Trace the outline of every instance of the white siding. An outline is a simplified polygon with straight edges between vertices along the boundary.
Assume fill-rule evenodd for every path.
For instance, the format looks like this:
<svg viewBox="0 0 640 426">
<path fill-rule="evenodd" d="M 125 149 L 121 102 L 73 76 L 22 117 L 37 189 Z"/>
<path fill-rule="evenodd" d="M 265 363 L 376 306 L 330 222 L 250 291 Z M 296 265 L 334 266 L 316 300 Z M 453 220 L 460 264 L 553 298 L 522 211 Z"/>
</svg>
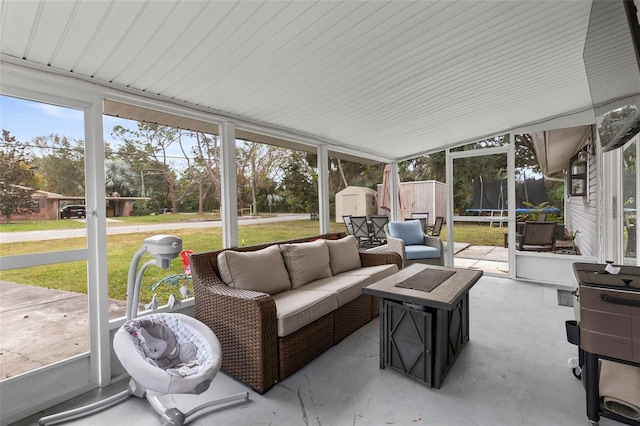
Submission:
<svg viewBox="0 0 640 426">
<path fill-rule="evenodd" d="M 570 196 L 567 201 L 565 212 L 565 219 L 566 229 L 572 232 L 579 231 L 578 235 L 575 241 L 582 255 L 596 257 L 598 256 L 597 217 L 597 205 L 596 201 L 597 181 L 597 163 L 595 155 L 590 155 L 588 165 L 588 187 L 587 196 Z"/>
</svg>

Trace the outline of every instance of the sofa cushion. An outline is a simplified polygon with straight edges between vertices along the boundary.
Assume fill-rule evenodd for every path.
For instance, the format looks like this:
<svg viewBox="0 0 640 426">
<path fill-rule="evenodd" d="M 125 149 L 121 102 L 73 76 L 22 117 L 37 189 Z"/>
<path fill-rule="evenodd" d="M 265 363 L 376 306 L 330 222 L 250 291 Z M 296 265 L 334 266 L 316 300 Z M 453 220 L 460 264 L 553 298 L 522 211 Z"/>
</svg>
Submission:
<svg viewBox="0 0 640 426">
<path fill-rule="evenodd" d="M 232 250 L 225 250 L 218 254 L 217 259 L 221 278 L 229 286 L 240 289 L 264 292 L 272 295 L 291 288 L 291 283 L 279 247 L 275 245 L 260 250 L 245 252 L 240 252 Z"/>
<path fill-rule="evenodd" d="M 312 242 L 285 244 L 281 244 L 280 247 L 293 290 L 315 280 L 331 276 L 329 250 L 323 238 Z"/>
<path fill-rule="evenodd" d="M 301 291 L 322 291 L 331 293 L 336 295 L 338 306 L 342 306 L 362 295 L 362 288 L 375 283 L 371 277 L 360 275 L 341 275 L 326 278 L 312 282 L 299 289 Z"/>
<path fill-rule="evenodd" d="M 405 246 L 406 260 L 425 259 L 435 259 L 440 257 L 440 250 L 434 247 L 423 245 L 415 245 L 411 246 Z"/>
<path fill-rule="evenodd" d="M 291 290 L 279 293 L 273 296 L 276 307 L 278 337 L 283 337 L 292 333 L 337 309 L 338 305 L 336 295 L 328 292 L 318 291 Z"/>
<path fill-rule="evenodd" d="M 352 235 L 347 236 L 347 237 L 336 240 L 325 240 L 329 250 L 330 260 L 330 268 L 333 275 L 336 275 L 342 272 L 349 271 L 361 267 L 361 261 L 357 246 L 356 238 Z"/>
<path fill-rule="evenodd" d="M 397 272 L 398 272 L 398 268 L 396 264 L 386 264 L 384 265 L 368 266 L 341 273 L 339 276 L 368 276 L 372 278 L 374 283 L 382 279 L 392 275 Z"/>
<path fill-rule="evenodd" d="M 409 220 L 407 221 L 393 221 L 389 222 L 388 227 L 389 234 L 393 237 L 404 240 L 405 246 L 412 245 L 424 245 L 424 235 L 422 229 L 421 222 L 418 220 Z"/>
</svg>

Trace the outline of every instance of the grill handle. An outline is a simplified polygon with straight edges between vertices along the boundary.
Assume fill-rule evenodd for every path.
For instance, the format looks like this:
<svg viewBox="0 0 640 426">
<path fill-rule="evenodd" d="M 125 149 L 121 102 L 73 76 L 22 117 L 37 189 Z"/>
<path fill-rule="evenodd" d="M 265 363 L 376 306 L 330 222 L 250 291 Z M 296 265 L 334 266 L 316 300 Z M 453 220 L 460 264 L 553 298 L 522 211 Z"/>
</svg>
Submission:
<svg viewBox="0 0 640 426">
<path fill-rule="evenodd" d="M 640 307 L 640 300 L 635 300 L 617 297 L 612 296 L 605 294 L 601 294 L 601 299 L 603 302 L 621 305 L 636 307 Z"/>
</svg>

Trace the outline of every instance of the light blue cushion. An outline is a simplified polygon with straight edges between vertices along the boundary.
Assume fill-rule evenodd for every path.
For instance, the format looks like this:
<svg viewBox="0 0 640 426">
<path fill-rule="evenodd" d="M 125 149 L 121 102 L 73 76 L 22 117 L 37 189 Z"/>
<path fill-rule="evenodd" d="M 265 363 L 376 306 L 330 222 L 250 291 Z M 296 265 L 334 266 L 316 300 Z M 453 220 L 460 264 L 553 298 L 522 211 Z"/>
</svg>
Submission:
<svg viewBox="0 0 640 426">
<path fill-rule="evenodd" d="M 421 222 L 418 220 L 410 220 L 408 221 L 393 221 L 389 222 L 388 227 L 389 234 L 393 237 L 403 239 L 405 246 L 412 245 L 424 245 L 424 236 L 422 229 Z"/>
<path fill-rule="evenodd" d="M 440 250 L 434 247 L 423 245 L 413 245 L 409 246 L 405 246 L 406 258 L 407 260 L 426 259 L 434 259 L 440 257 Z"/>
</svg>

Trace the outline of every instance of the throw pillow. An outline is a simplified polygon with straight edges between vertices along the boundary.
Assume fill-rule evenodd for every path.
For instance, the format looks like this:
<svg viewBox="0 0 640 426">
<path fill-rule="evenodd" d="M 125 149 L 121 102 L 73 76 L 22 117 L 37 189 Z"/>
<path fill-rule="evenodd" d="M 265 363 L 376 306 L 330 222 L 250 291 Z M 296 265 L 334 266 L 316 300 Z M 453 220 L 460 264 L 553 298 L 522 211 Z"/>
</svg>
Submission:
<svg viewBox="0 0 640 426">
<path fill-rule="evenodd" d="M 231 287 L 240 289 L 264 292 L 272 295 L 287 290 L 291 289 L 291 282 L 278 246 L 274 245 L 260 250 L 247 252 L 240 252 L 232 250 L 226 250 L 217 255 L 218 266 L 222 280 Z"/>
<path fill-rule="evenodd" d="M 324 239 L 320 239 L 312 242 L 284 244 L 280 245 L 280 247 L 293 289 L 300 287 L 310 282 L 315 280 L 332 276 L 331 272 L 330 263 L 329 250 Z"/>
<path fill-rule="evenodd" d="M 330 262 L 331 274 L 336 275 L 343 272 L 361 268 L 361 261 L 357 246 L 357 239 L 352 235 L 347 236 L 347 237 L 336 240 L 325 240 L 329 250 Z"/>
<path fill-rule="evenodd" d="M 418 220 L 409 220 L 407 221 L 395 221 L 389 222 L 388 226 L 389 234 L 393 237 L 402 239 L 406 245 L 424 245 L 424 236 L 422 229 L 421 222 Z"/>
</svg>

